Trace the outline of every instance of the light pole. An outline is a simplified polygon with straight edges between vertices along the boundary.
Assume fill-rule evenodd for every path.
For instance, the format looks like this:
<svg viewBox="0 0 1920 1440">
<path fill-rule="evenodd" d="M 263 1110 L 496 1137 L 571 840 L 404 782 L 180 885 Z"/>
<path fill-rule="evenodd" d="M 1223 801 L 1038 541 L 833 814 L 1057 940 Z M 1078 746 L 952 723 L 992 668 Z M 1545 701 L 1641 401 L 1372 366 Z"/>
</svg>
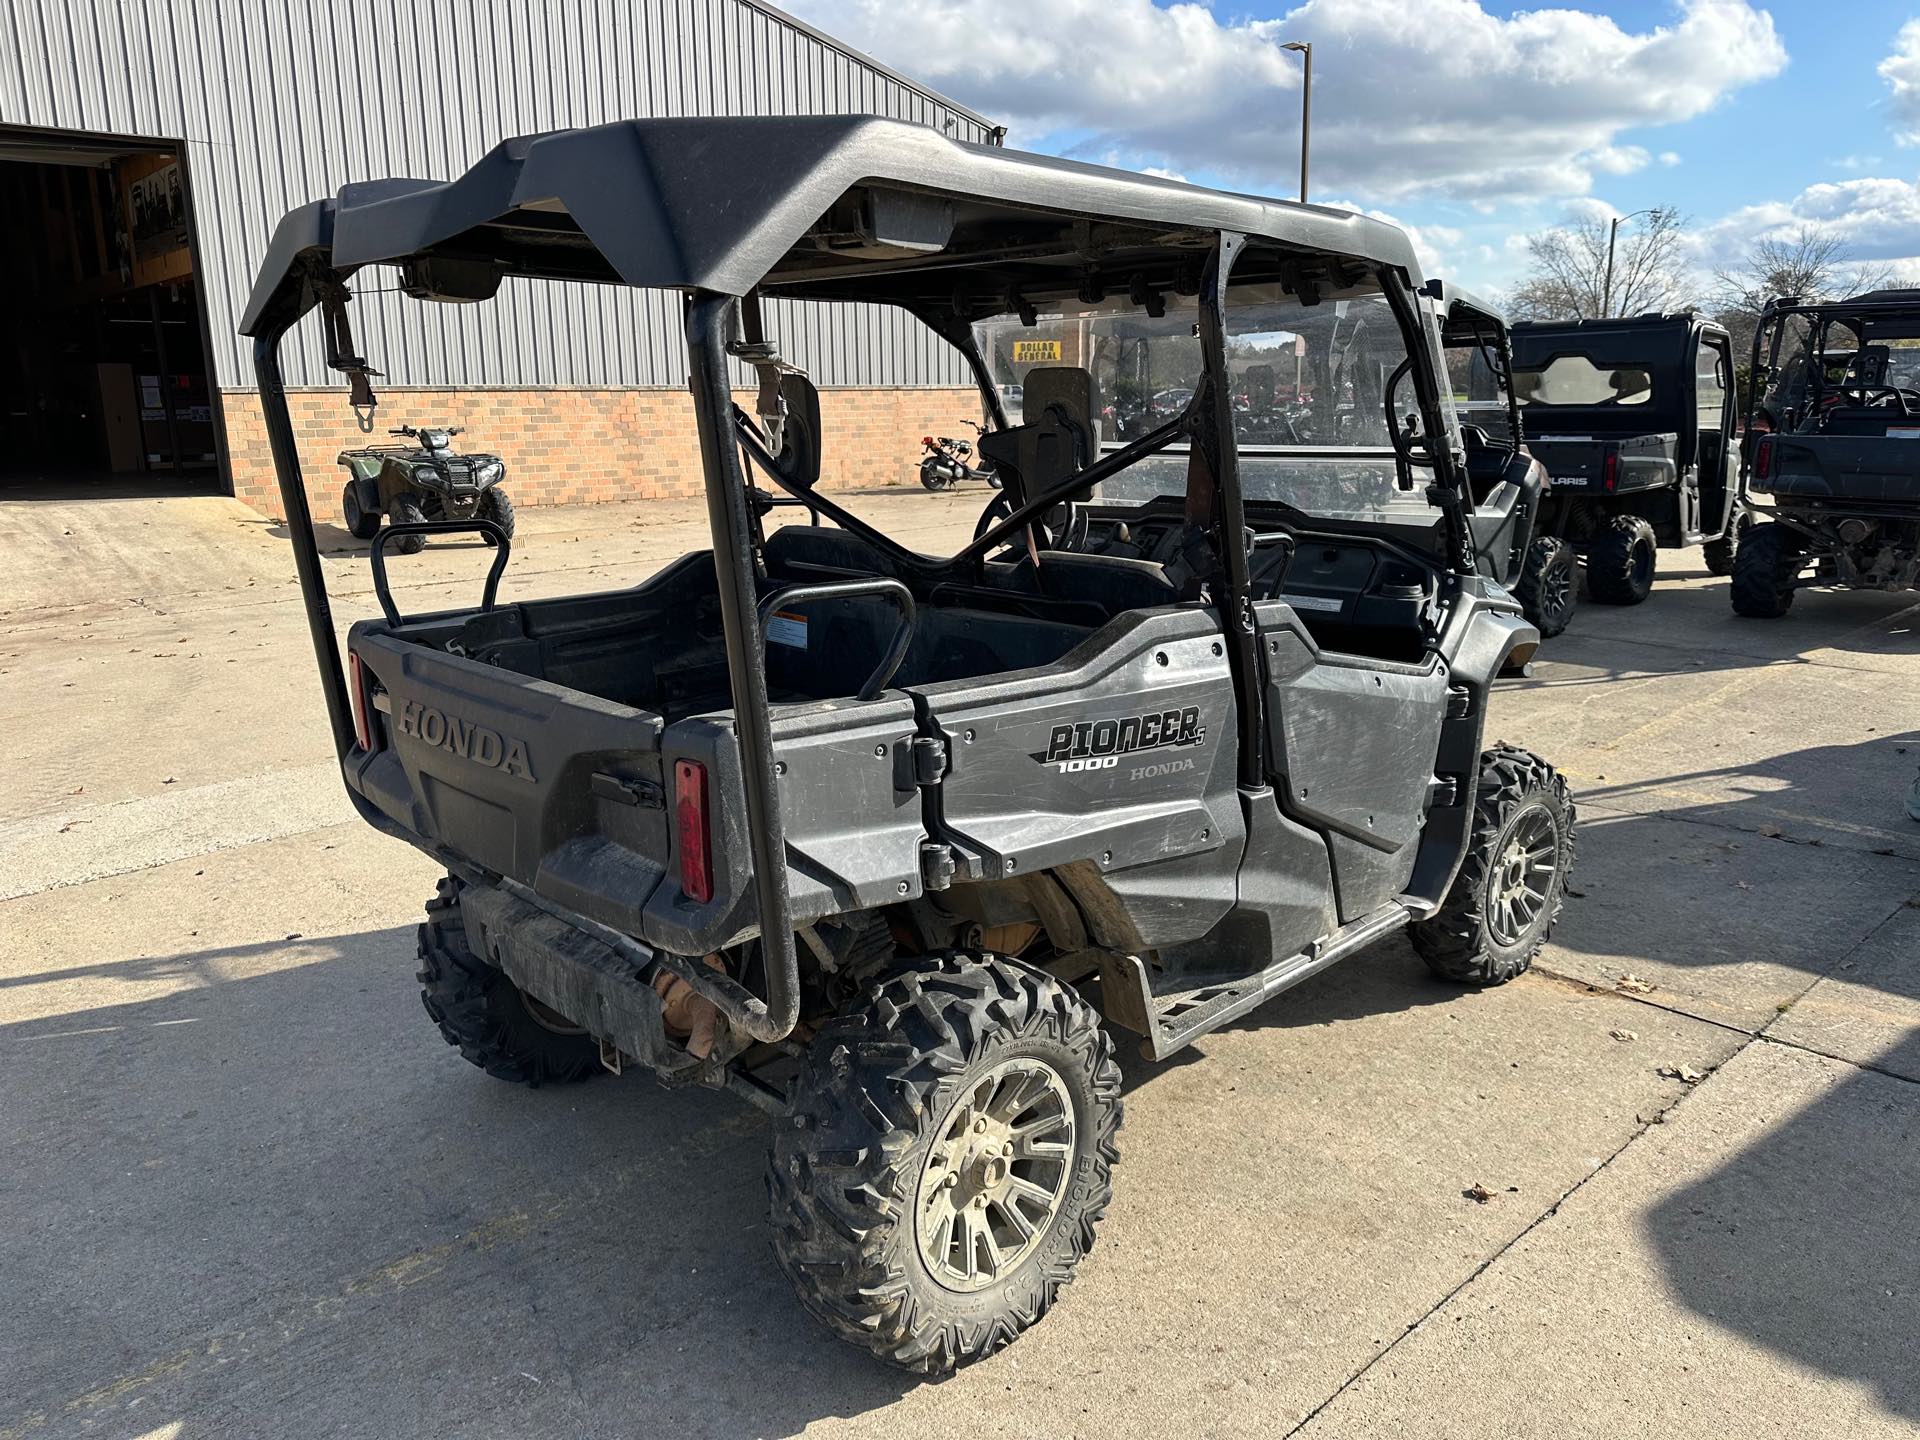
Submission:
<svg viewBox="0 0 1920 1440">
<path fill-rule="evenodd" d="M 1618 229 L 1623 221 L 1655 212 L 1651 209 L 1644 209 L 1615 217 L 1611 220 L 1607 260 L 1602 300 L 1602 318 L 1611 318 L 1612 290 Z"/>
<path fill-rule="evenodd" d="M 1310 130 L 1312 65 L 1312 44 L 1308 42 L 1286 42 L 1280 47 L 1284 50 L 1301 53 L 1303 57 L 1302 135 L 1301 140 L 1299 201 L 1305 203 L 1308 197 L 1309 146 Z"/>
</svg>

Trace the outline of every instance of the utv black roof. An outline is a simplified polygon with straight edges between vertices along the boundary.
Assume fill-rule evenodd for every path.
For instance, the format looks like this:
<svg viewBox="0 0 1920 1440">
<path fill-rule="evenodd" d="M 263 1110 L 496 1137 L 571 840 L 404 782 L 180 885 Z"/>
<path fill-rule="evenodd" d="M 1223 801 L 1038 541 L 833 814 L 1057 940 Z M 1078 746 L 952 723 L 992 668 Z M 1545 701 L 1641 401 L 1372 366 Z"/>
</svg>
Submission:
<svg viewBox="0 0 1920 1440">
<path fill-rule="evenodd" d="M 1407 236 L 1391 225 L 1331 208 L 1273 201 L 949 138 L 922 126 L 872 116 L 637 120 L 508 140 L 451 182 L 393 179 L 354 184 L 286 215 L 276 231 L 239 328 L 253 336 L 281 327 L 316 303 L 310 280 L 317 272 L 425 257 L 486 262 L 505 274 L 743 295 L 759 286 L 776 295 L 953 303 L 954 261 L 964 261 L 975 297 L 954 308 L 1007 308 L 1005 290 L 1053 281 L 1071 294 L 1092 264 L 1123 277 L 1136 259 L 1192 249 L 1196 274 L 1208 232 L 1235 231 L 1295 250 L 1327 253 L 1419 273 Z M 1170 286 L 1178 276 L 1148 275 L 1144 283 Z M 887 281 L 903 272 L 922 276 L 916 284 Z"/>
<path fill-rule="evenodd" d="M 1513 327 L 1515 333 L 1548 331 L 1572 333 L 1619 333 L 1637 328 L 1664 329 L 1681 323 L 1704 331 L 1724 332 L 1724 327 L 1691 308 L 1668 311 L 1650 310 L 1634 316 L 1520 321 Z"/>
<path fill-rule="evenodd" d="M 1504 330 L 1509 328 L 1507 317 L 1501 308 L 1472 291 L 1439 278 L 1427 280 L 1422 291 L 1438 305 L 1444 341 L 1447 345 L 1470 344 L 1490 328 Z"/>
</svg>

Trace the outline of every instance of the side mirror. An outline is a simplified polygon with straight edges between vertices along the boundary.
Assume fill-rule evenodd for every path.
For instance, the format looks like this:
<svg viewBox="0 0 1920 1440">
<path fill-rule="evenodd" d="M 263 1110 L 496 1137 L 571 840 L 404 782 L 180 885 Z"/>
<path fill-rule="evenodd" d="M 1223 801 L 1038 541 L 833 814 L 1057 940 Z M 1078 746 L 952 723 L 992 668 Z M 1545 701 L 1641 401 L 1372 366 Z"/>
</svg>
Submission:
<svg viewBox="0 0 1920 1440">
<path fill-rule="evenodd" d="M 821 414 L 818 390 L 804 373 L 787 372 L 780 376 L 780 397 L 786 417 L 781 432 L 781 447 L 774 459 L 783 479 L 808 491 L 817 486 L 821 471 Z"/>
</svg>

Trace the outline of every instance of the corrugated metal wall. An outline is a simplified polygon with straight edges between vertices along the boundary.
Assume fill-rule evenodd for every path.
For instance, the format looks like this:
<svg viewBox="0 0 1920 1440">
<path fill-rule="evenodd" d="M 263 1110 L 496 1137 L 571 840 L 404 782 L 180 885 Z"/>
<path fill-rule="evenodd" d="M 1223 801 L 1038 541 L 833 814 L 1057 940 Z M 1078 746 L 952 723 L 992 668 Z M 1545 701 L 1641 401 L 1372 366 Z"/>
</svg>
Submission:
<svg viewBox="0 0 1920 1440">
<path fill-rule="evenodd" d="M 218 386 L 252 387 L 251 349 L 233 331 L 274 225 L 287 210 L 358 180 L 396 176 L 443 178 L 459 173 L 504 137 L 630 118 L 673 115 L 877 113 L 933 125 L 967 141 L 987 138 L 982 119 L 865 62 L 754 0 L 8 0 L 0 10 L 0 123 L 185 141 Z M 425 306 L 388 293 L 355 302 L 356 341 L 391 385 L 588 386 L 679 385 L 685 375 L 674 301 L 618 288 L 507 281 L 495 303 L 471 307 Z M 964 369 L 950 349 L 905 317 L 881 309 L 829 316 L 807 306 L 774 306 L 768 318 L 784 349 L 823 385 L 967 384 Z M 287 379 L 296 386 L 339 383 L 322 365 L 316 326 L 288 340 Z"/>
</svg>

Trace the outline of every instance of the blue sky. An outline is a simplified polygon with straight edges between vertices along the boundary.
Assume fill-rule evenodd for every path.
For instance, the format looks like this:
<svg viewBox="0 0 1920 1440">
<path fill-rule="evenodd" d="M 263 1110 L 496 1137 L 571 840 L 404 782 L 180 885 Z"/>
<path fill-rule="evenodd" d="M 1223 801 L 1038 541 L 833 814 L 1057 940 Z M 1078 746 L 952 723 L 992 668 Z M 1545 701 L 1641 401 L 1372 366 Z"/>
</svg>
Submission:
<svg viewBox="0 0 1920 1440">
<path fill-rule="evenodd" d="M 792 11 L 1011 127 L 1011 145 L 1180 175 L 1193 181 L 1290 196 L 1297 178 L 1298 59 L 1278 49 L 1284 39 L 1315 42 L 1314 200 L 1353 205 L 1407 224 L 1432 268 L 1477 287 L 1503 289 L 1525 271 L 1524 236 L 1585 214 L 1675 204 L 1693 220 L 1693 261 L 1702 277 L 1763 235 L 1809 227 L 1839 236 L 1858 257 L 1920 274 L 1920 0 L 1596 0 L 1535 8 L 1486 0 L 1257 0 L 1206 5 L 1165 0 L 785 0 Z"/>
</svg>

